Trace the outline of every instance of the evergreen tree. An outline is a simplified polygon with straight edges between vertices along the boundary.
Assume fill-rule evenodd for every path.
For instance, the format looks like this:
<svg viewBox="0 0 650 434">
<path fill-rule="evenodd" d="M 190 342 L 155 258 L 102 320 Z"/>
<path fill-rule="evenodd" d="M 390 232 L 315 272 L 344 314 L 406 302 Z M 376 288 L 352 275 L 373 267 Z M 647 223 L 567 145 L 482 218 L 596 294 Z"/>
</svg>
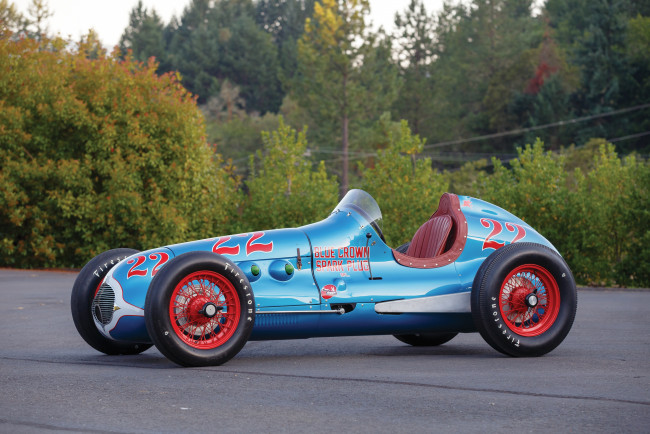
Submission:
<svg viewBox="0 0 650 434">
<path fill-rule="evenodd" d="M 152 55 L 159 62 L 161 71 L 169 71 L 164 33 L 165 26 L 155 9 L 149 10 L 145 8 L 141 0 L 139 0 L 138 4 L 131 10 L 129 18 L 129 24 L 122 34 L 119 43 L 119 48 L 124 56 L 130 50 L 133 58 L 142 62 L 146 62 Z"/>
<path fill-rule="evenodd" d="M 517 91 L 521 91 L 521 81 L 507 79 L 511 77 L 519 77 L 524 53 L 540 44 L 542 35 L 540 22 L 532 16 L 532 0 L 475 0 L 469 5 L 445 5 L 438 18 L 437 31 L 438 35 L 439 57 L 435 63 L 435 90 L 436 100 L 434 118 L 437 122 L 435 140 L 447 140 L 452 138 L 477 136 L 502 130 L 507 127 L 507 123 L 501 124 L 503 110 L 513 99 Z M 488 150 L 493 148 L 512 149 L 512 138 L 482 145 Z M 473 149 L 481 145 L 471 144 Z"/>
<path fill-rule="evenodd" d="M 626 51 L 630 72 L 629 80 L 622 81 L 621 93 L 628 106 L 636 106 L 646 104 L 650 101 L 650 16 L 638 15 L 629 20 L 626 38 Z M 627 140 L 616 143 L 618 150 L 627 152 L 634 150 L 646 154 L 650 153 L 650 136 L 646 133 L 650 132 L 650 108 L 629 114 L 630 121 L 634 124 L 627 134 L 636 136 Z"/>
<path fill-rule="evenodd" d="M 434 71 L 433 65 L 436 52 L 435 39 L 435 24 L 434 17 L 428 13 L 422 0 L 412 0 L 403 14 L 396 13 L 394 38 L 398 41 L 397 60 L 403 84 L 394 105 L 394 112 L 398 118 L 407 120 L 414 134 L 428 135 L 432 130 L 427 126 L 431 121 L 431 112 L 433 111 Z"/>
<path fill-rule="evenodd" d="M 49 31 L 49 27 L 47 21 L 53 14 L 48 5 L 46 0 L 32 0 L 28 6 L 28 17 L 27 21 L 28 25 L 28 35 L 33 38 L 40 40 L 48 35 Z"/>
<path fill-rule="evenodd" d="M 574 139 L 577 144 L 583 144 L 593 137 L 601 137 L 615 139 L 638 131 L 646 118 L 648 112 L 635 112 L 620 116 L 605 116 L 618 108 L 625 108 L 647 102 L 648 90 L 643 84 L 644 79 L 636 73 L 644 68 L 625 46 L 631 42 L 628 36 L 628 26 L 635 10 L 643 11 L 648 9 L 640 2 L 631 2 L 627 0 L 548 0 L 545 7 L 551 26 L 556 29 L 558 42 L 569 51 L 569 61 L 581 70 L 580 85 L 570 98 L 576 116 L 595 116 L 594 120 L 580 124 L 576 130 Z"/>
<path fill-rule="evenodd" d="M 315 0 L 259 0 L 256 4 L 256 21 L 259 26 L 272 35 L 273 40 L 278 49 L 278 56 L 280 69 L 279 74 L 280 80 L 287 84 L 293 78 L 297 65 L 297 42 L 304 32 L 304 25 L 307 18 L 312 16 Z"/>
<path fill-rule="evenodd" d="M 366 20 L 369 10 L 368 0 L 325 0 L 315 4 L 313 17 L 305 23 L 305 33 L 298 43 L 298 70 L 293 83 L 294 94 L 303 108 L 309 111 L 316 123 L 328 129 L 331 137 L 339 136 L 341 141 L 341 195 L 348 191 L 349 175 L 350 123 L 357 124 L 361 121 L 378 118 L 381 113 L 389 108 L 395 95 L 397 75 L 395 68 L 385 62 L 386 44 L 377 42 L 376 36 L 368 33 Z"/>
<path fill-rule="evenodd" d="M 13 34 L 18 34 L 26 31 L 27 22 L 25 18 L 17 9 L 14 3 L 7 0 L 0 0 L 0 38 L 4 38 L 10 31 Z"/>
</svg>

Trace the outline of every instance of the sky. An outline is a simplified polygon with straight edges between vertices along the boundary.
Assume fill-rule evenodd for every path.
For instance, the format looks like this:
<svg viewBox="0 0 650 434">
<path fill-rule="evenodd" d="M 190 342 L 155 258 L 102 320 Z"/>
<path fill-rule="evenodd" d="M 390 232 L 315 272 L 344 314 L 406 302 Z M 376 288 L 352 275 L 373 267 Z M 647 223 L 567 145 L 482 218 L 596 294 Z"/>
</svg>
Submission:
<svg viewBox="0 0 650 434">
<path fill-rule="evenodd" d="M 69 37 L 77 41 L 92 28 L 97 32 L 104 47 L 111 48 L 118 43 L 121 35 L 128 24 L 130 12 L 139 0 L 45 0 L 53 14 L 48 21 L 50 34 L 58 34 L 65 38 Z M 376 27 L 381 25 L 387 30 L 392 30 L 395 12 L 405 10 L 411 0 L 370 0 L 371 13 L 370 18 Z M 184 8 L 191 0 L 142 0 L 147 9 L 155 8 L 166 24 L 173 16 L 180 16 Z M 428 11 L 439 11 L 442 7 L 443 0 L 423 0 Z M 12 0 L 19 10 L 26 15 L 28 6 L 32 0 Z"/>
</svg>

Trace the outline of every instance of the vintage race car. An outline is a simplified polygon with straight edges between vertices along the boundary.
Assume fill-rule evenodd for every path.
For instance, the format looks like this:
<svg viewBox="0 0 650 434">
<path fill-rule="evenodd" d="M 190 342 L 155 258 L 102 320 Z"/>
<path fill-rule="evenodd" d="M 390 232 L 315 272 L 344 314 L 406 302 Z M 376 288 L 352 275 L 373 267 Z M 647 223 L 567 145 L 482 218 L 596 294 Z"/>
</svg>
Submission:
<svg viewBox="0 0 650 434">
<path fill-rule="evenodd" d="M 460 332 L 479 332 L 490 346 L 510 356 L 540 356 L 556 348 L 568 334 L 575 316 L 578 298 L 572 273 L 555 248 L 528 224 L 504 210 L 479 199 L 447 193 L 442 196 L 437 210 L 415 233 L 411 242 L 394 250 L 383 241 L 381 212 L 375 200 L 363 190 L 351 190 L 325 220 L 301 227 L 225 236 L 162 247 L 141 253 L 127 248 L 107 251 L 94 258 L 81 271 L 74 284 L 70 301 L 75 327 L 90 346 L 106 354 L 136 354 L 154 345 L 170 360 L 184 366 L 220 365 L 235 356 L 249 340 L 286 339 L 333 336 L 389 334 L 410 345 L 429 346 L 444 344 Z"/>
</svg>

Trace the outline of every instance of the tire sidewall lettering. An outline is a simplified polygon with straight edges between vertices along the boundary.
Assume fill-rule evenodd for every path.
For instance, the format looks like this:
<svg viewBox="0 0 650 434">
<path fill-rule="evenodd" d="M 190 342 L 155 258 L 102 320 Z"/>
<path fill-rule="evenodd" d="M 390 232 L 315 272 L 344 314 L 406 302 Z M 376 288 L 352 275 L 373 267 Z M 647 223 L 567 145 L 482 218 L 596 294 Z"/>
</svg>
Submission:
<svg viewBox="0 0 650 434">
<path fill-rule="evenodd" d="M 514 356 L 539 356 L 551 351 L 563 341 L 573 324 L 577 303 L 577 297 L 572 275 L 564 260 L 554 250 L 539 244 L 518 242 L 505 246 L 488 256 L 477 272 L 472 289 L 472 314 L 476 327 L 487 343 L 500 352 Z M 559 309 L 556 317 L 552 324 L 540 334 L 532 336 L 522 336 L 509 327 L 508 321 L 504 318 L 500 308 L 501 300 L 501 287 L 511 271 L 520 265 L 533 264 L 547 271 L 557 283 Z"/>
<path fill-rule="evenodd" d="M 220 255 L 210 252 L 190 252 L 178 256 L 170 261 L 152 280 L 145 302 L 145 318 L 148 331 L 159 350 L 172 361 L 184 366 L 207 366 L 220 365 L 236 355 L 246 343 L 254 325 L 255 318 L 254 295 L 245 276 L 234 263 Z M 172 326 L 169 306 L 174 289 L 187 275 L 202 271 L 212 271 L 220 274 L 233 285 L 239 299 L 240 319 L 231 338 L 213 348 L 195 348 L 183 342 L 177 335 Z"/>
</svg>

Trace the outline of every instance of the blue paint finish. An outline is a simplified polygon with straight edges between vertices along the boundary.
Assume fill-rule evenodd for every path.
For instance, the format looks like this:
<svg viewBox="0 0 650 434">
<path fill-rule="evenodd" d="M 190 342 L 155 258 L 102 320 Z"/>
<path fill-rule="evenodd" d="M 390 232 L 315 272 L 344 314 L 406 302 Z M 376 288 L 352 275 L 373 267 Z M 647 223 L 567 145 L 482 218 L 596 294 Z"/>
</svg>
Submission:
<svg viewBox="0 0 650 434">
<path fill-rule="evenodd" d="M 311 240 L 314 252 L 314 274 L 316 282 L 320 288 L 329 284 L 345 288 L 326 301 L 332 303 L 373 302 L 461 292 L 462 289 L 453 263 L 436 269 L 418 269 L 402 266 L 395 261 L 391 248 L 387 246 L 374 229 L 357 214 L 346 210 L 333 214 L 327 219 L 303 228 Z M 370 271 L 376 280 L 370 280 Z M 368 268 L 368 254 L 371 261 Z M 368 247 L 366 255 L 366 240 Z"/>
<path fill-rule="evenodd" d="M 251 283 L 258 313 L 251 340 L 305 338 L 309 337 L 455 331 L 464 332 L 475 331 L 470 313 L 402 314 L 391 315 L 375 313 L 374 306 L 378 302 L 457 293 L 470 291 L 475 274 L 485 258 L 501 246 L 515 241 L 534 242 L 552 247 L 548 241 L 523 221 L 506 211 L 484 201 L 466 196 L 459 196 L 461 210 L 467 220 L 468 232 L 464 249 L 456 261 L 437 268 L 412 268 L 397 263 L 390 248 L 381 238 L 378 229 L 381 219 L 379 208 L 366 193 L 356 193 L 363 201 L 357 203 L 341 202 L 330 216 L 319 222 L 294 229 L 284 229 L 226 236 L 173 245 L 140 253 L 118 264 L 113 270 L 113 277 L 118 281 L 127 303 L 142 308 L 155 269 L 172 265 L 175 256 L 194 251 L 206 251 L 218 253 L 238 264 Z M 148 340 L 143 316 L 127 316 L 120 320 L 111 336 L 118 340 L 141 342 Z M 329 311 L 344 306 L 345 314 L 327 313 L 262 314 L 266 311 Z M 259 268 L 259 275 L 253 275 L 251 269 L 254 265 Z M 145 257 L 136 267 L 138 257 Z M 162 262 L 164 253 L 170 259 Z"/>
<path fill-rule="evenodd" d="M 315 305 L 319 305 L 319 293 L 312 276 L 310 265 L 310 256 L 302 258 L 303 264 L 299 271 L 296 258 L 287 258 L 279 260 L 261 260 L 256 262 L 261 270 L 260 278 L 251 284 L 254 293 L 256 306 L 258 308 L 278 306 Z M 287 275 L 284 268 L 286 263 L 291 263 L 294 269 L 292 275 Z"/>
<path fill-rule="evenodd" d="M 415 314 L 381 315 L 374 311 L 375 303 L 358 303 L 352 312 L 341 315 L 322 315 L 320 320 L 318 333 L 313 336 L 342 336 L 363 335 L 406 334 L 420 332 L 468 331 L 474 330 L 471 314 Z"/>
<path fill-rule="evenodd" d="M 128 303 L 137 307 L 144 309 L 147 290 L 152 279 L 152 274 L 155 273 L 170 262 L 174 257 L 174 253 L 168 248 L 164 247 L 137 253 L 122 261 L 112 270 L 113 276 L 119 283 L 122 289 L 124 300 Z M 161 254 L 167 255 L 168 259 L 163 263 L 161 260 Z M 143 262 L 138 265 L 138 258 L 143 258 Z"/>
<path fill-rule="evenodd" d="M 118 322 L 114 328 L 110 332 L 110 334 L 115 340 L 146 343 L 151 343 L 151 340 L 147 332 L 144 317 L 136 316 L 123 316 Z"/>
</svg>

